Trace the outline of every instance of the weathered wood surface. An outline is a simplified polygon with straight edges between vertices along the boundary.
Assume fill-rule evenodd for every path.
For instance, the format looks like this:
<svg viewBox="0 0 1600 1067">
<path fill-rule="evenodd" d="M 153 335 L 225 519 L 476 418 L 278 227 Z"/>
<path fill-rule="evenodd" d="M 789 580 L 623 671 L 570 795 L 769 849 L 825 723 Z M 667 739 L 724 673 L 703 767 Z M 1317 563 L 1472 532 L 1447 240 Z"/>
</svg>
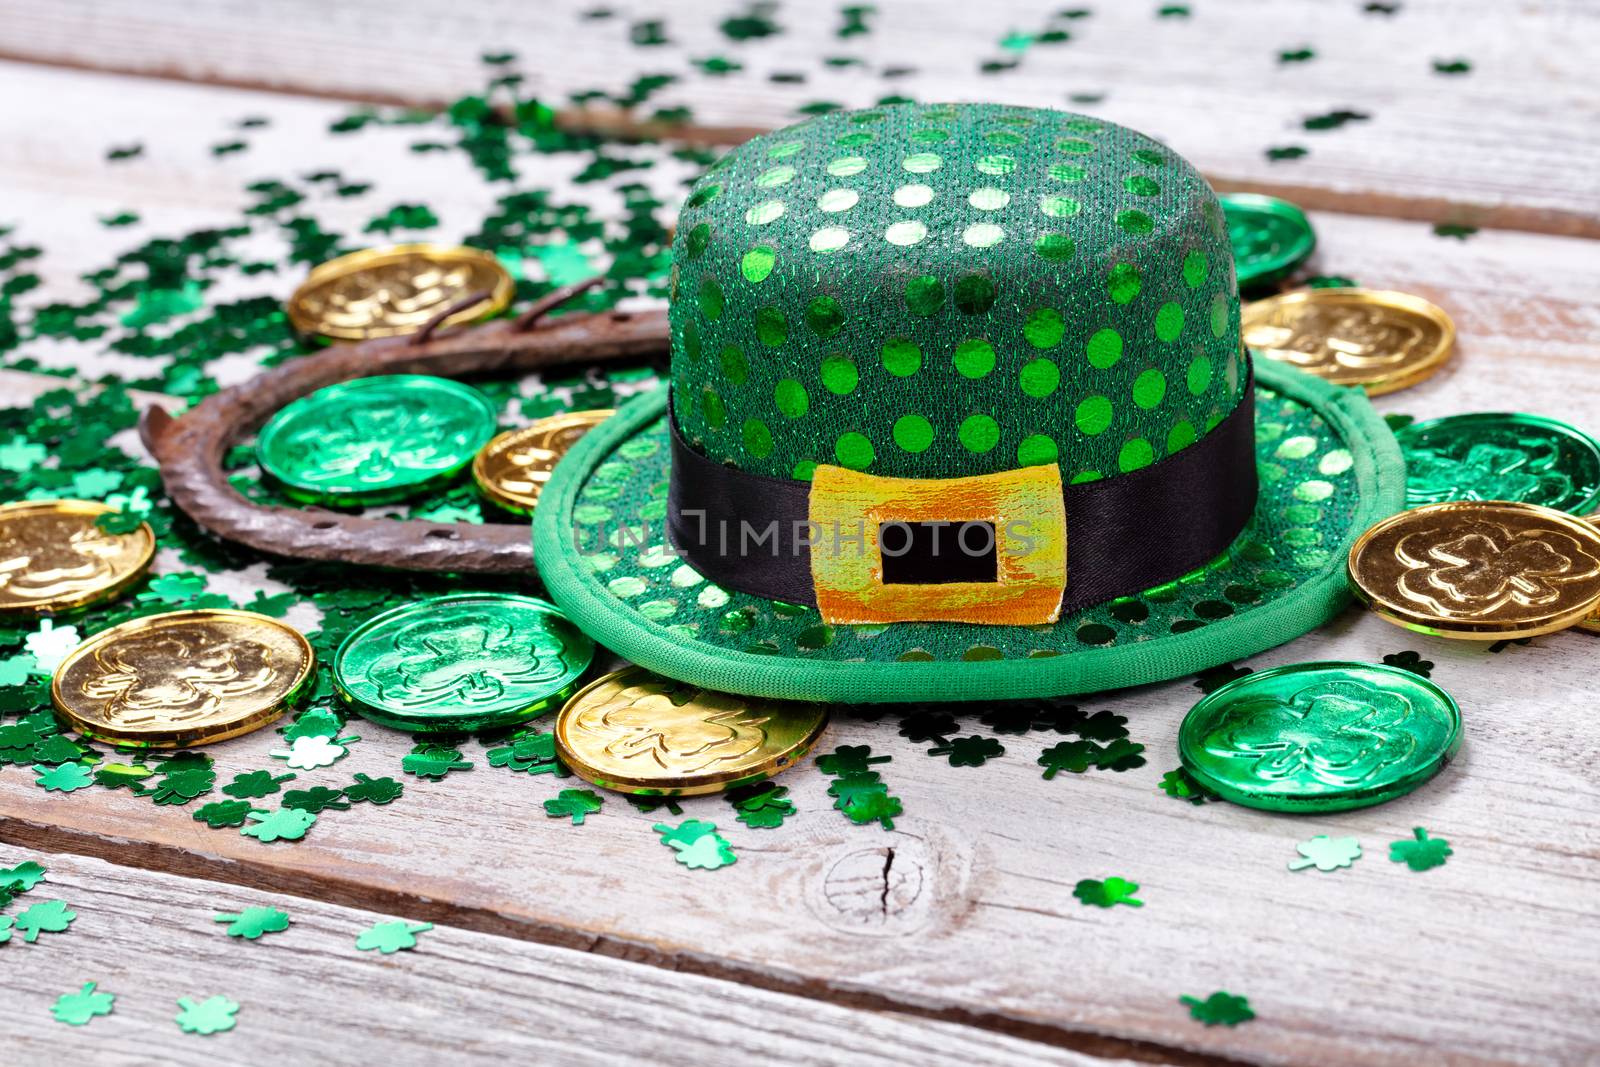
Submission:
<svg viewBox="0 0 1600 1067">
<path fill-rule="evenodd" d="M 47 879 L 18 902 L 63 898 L 77 915 L 68 931 L 0 947 L 0 992 L 5 1004 L 4 1037 L 8 1064 L 259 1066 L 263 1064 L 559 1064 L 566 1065 L 751 1063 L 802 1066 L 871 1062 L 916 1067 L 979 1067 L 1020 1062 L 1078 1067 L 1120 1067 L 1114 1062 L 936 1021 L 851 1009 L 687 974 L 676 974 L 584 953 L 440 926 L 419 935 L 417 948 L 387 956 L 354 948 L 357 936 L 374 923 L 400 917 L 134 869 L 95 860 L 0 847 L 0 868 L 31 859 L 48 865 Z M 234 1030 L 210 1036 L 182 1034 L 174 1021 L 179 996 L 198 1001 L 219 993 L 241 1005 Z M 112 1014 L 70 1028 L 50 1016 L 56 998 L 91 981 L 117 997 Z M 253 941 L 229 937 L 213 916 L 266 905 L 290 913 L 291 926 Z"/>
<path fill-rule="evenodd" d="M 1064 108 L 1073 93 L 1100 98 L 1077 106 L 1167 140 L 1223 187 L 1278 191 L 1309 207 L 1600 236 L 1600 97 L 1589 66 L 1600 49 L 1600 9 L 1574 0 L 1505 4 L 1492 0 L 1408 0 L 1392 15 L 1365 13 L 1360 2 L 1288 5 L 1262 0 L 1195 3 L 1188 18 L 1156 18 L 1156 3 L 1098 4 L 1087 19 L 1051 19 L 1056 5 L 899 0 L 878 3 L 867 34 L 841 39 L 838 4 L 781 5 L 773 17 L 782 33 L 735 42 L 718 27 L 749 5 L 490 0 L 450 9 L 419 1 L 364 0 L 333 5 L 311 0 L 244 5 L 217 0 L 32 2 L 0 0 L 0 57 L 392 103 L 438 106 L 482 81 L 482 53 L 519 52 L 532 91 L 560 105 L 570 93 L 598 89 L 620 95 L 639 75 L 667 73 L 681 78 L 638 109 L 642 118 L 660 107 L 691 106 L 697 126 L 727 141 L 796 120 L 799 108 L 816 100 L 863 107 L 893 93 L 921 100 L 978 99 Z M 1073 40 L 1009 52 L 1001 38 L 1064 27 Z M 1302 121 L 1339 109 L 1371 116 L 1335 131 L 1307 131 Z M 667 44 L 642 48 L 630 42 L 630 26 L 661 19 Z M 734 58 L 744 69 L 721 77 L 706 76 L 691 64 L 712 56 Z M 1306 159 L 1273 163 L 1264 150 L 1294 143 L 1310 149 Z M 1470 60 L 1468 75 L 1439 75 L 1433 61 Z M 983 75 L 979 64 L 1021 56 L 1016 69 Z M 1280 63 L 1279 52 L 1314 48 L 1311 61 Z M 774 84 L 771 74 L 803 73 L 804 84 Z M 585 120 L 613 125 L 619 116 L 598 109 Z M 582 17 L 599 6 L 615 13 L 604 20 Z"/>
<path fill-rule="evenodd" d="M 539 803 L 570 783 L 489 768 L 474 744 L 475 769 L 434 784 L 407 779 L 407 794 L 388 808 L 326 813 L 304 842 L 267 846 L 123 793 L 44 794 L 19 767 L 0 772 L 0 841 L 272 893 L 284 910 L 326 905 L 429 920 L 518 942 L 520 952 L 573 949 L 854 1008 L 883 1009 L 987 1028 L 1096 1054 L 1174 1060 L 1199 1056 L 1254 1063 L 1587 1063 L 1600 1051 L 1600 830 L 1591 816 L 1600 795 L 1587 636 L 1564 634 L 1499 653 L 1410 635 L 1354 610 L 1326 629 L 1256 659 L 1254 666 L 1318 658 L 1371 659 L 1406 647 L 1421 650 L 1466 711 L 1467 741 L 1460 761 L 1419 793 L 1375 810 L 1300 820 L 1216 804 L 1193 809 L 1156 791 L 1182 715 L 1199 694 L 1185 680 L 1085 702 L 1126 714 L 1151 763 L 1132 772 L 1041 780 L 1032 760 L 1055 736 L 1006 737 L 1007 755 L 983 768 L 954 770 L 896 734 L 893 723 L 836 722 L 824 744 L 864 743 L 895 758 L 881 770 L 907 810 L 892 832 L 852 825 L 830 807 L 825 780 L 809 765 L 784 778 L 801 813 L 779 830 L 747 830 L 718 799 L 685 802 L 684 814 L 721 823 L 741 859 L 721 872 L 680 869 L 641 815 L 616 799 L 580 828 L 546 819 Z M 51 103 L 42 119 L 0 108 L 0 174 L 25 232 L 47 246 L 39 299 L 68 290 L 109 241 L 133 243 L 149 230 L 108 235 L 92 217 L 136 206 L 156 233 L 233 218 L 248 179 L 324 162 L 381 178 L 376 199 L 361 207 L 327 206 L 362 220 L 373 204 L 424 199 L 440 212 L 446 241 L 481 212 L 489 194 L 403 149 L 410 135 L 387 130 L 346 142 L 319 136 L 342 105 L 0 65 L 0 94 L 19 87 Z M 1457 317 L 1459 356 L 1438 378 L 1380 401 L 1381 409 L 1425 415 L 1513 407 L 1600 427 L 1600 259 L 1585 241 L 1484 231 L 1465 243 L 1433 237 L 1423 224 L 1318 213 L 1320 269 L 1430 296 Z M 355 771 L 396 776 L 410 738 L 360 722 L 350 758 L 294 783 L 344 785 Z M 1294 843 L 1317 833 L 1355 834 L 1368 854 L 1349 871 L 1288 873 Z M 1189 1021 L 1175 997 L 1223 988 L 1250 996 L 1260 1018 L 1232 1031 Z M 1457 849 L 1446 867 L 1417 875 L 1386 860 L 1387 845 L 1422 824 Z M 1070 896 L 1076 880 L 1115 874 L 1142 883 L 1145 908 L 1099 911 Z M 281 738 L 269 731 L 213 747 L 222 774 L 268 766 Z M 205 147 L 250 112 L 274 116 L 247 155 L 212 161 Z M 108 169 L 105 145 L 146 138 L 147 158 Z M 246 571 L 212 587 L 231 594 L 264 581 Z M 70 367 L 81 345 L 40 352 Z M 293 1001 L 308 982 L 265 985 Z M 262 283 L 285 296 L 297 279 L 276 276 Z M 192 964 L 162 950 L 166 974 Z M 77 931 L 47 947 L 65 958 Z M 438 977 L 466 994 L 477 979 Z M 63 974 L 61 993 L 84 979 Z"/>
</svg>

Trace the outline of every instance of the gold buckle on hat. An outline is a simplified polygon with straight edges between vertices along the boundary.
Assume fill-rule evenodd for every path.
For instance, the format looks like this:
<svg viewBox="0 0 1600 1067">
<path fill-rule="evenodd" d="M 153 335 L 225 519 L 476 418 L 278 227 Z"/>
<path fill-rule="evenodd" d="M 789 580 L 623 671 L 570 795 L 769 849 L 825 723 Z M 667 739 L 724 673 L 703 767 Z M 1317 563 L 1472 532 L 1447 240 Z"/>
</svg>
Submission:
<svg viewBox="0 0 1600 1067">
<path fill-rule="evenodd" d="M 1066 516 L 1059 467 L 1051 463 L 982 475 L 943 479 L 914 479 L 877 476 L 834 466 L 816 467 L 809 497 L 811 575 L 821 618 L 832 625 L 932 621 L 1009 625 L 1045 624 L 1057 621 L 1066 582 Z M 945 580 L 946 575 L 960 578 L 988 569 L 993 579 Z M 940 542 L 930 559 L 924 551 L 932 541 Z M 903 558 L 914 551 L 925 558 L 907 561 Z"/>
</svg>

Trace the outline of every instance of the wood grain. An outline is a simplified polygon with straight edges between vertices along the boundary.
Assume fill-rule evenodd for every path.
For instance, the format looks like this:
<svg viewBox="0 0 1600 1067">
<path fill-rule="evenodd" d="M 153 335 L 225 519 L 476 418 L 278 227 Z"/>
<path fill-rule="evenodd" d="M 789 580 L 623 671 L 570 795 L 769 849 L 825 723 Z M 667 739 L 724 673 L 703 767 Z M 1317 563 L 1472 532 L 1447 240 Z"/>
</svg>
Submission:
<svg viewBox="0 0 1600 1067">
<path fill-rule="evenodd" d="M 47 865 L 47 879 L 13 908 L 37 899 L 65 899 L 77 916 L 67 932 L 0 948 L 0 991 L 6 1003 L 7 1062 L 215 1067 L 269 1063 L 414 1065 L 531 1063 L 568 1065 L 750 1063 L 807 1067 L 818 1064 L 900 1064 L 909 1067 L 983 1067 L 1021 1063 L 1084 1067 L 1120 1067 L 1113 1062 L 940 1022 L 850 1009 L 687 974 L 674 974 L 598 956 L 440 926 L 419 935 L 417 948 L 389 956 L 355 949 L 356 936 L 374 923 L 399 917 L 180 877 L 136 871 L 100 861 L 0 847 L 0 868 L 30 859 Z M 220 993 L 241 1005 L 234 1030 L 209 1036 L 183 1034 L 174 1021 L 179 996 L 198 1001 Z M 60 994 L 77 991 L 86 980 L 117 996 L 113 1013 L 76 1028 L 54 1021 L 49 1010 Z M 289 928 L 252 941 L 229 937 L 213 916 L 253 906 L 277 907 L 292 916 Z"/>
<path fill-rule="evenodd" d="M 315 0 L 287 0 L 256 6 L 204 0 L 151 4 L 128 0 L 49 4 L 0 0 L 4 58 L 305 94 L 437 107 L 482 84 L 484 52 L 517 51 L 533 92 L 561 106 L 570 94 L 597 88 L 620 95 L 639 75 L 669 73 L 681 79 L 652 97 L 633 122 L 661 107 L 690 106 L 700 131 L 727 142 L 791 122 L 812 101 L 864 107 L 892 93 L 922 100 L 976 99 L 1065 108 L 1074 92 L 1100 98 L 1077 106 L 1167 140 L 1223 188 L 1274 190 L 1309 207 L 1600 237 L 1600 144 L 1592 135 L 1600 104 L 1588 59 L 1600 51 L 1600 10 L 1585 3 L 1409 0 L 1392 16 L 1365 14 L 1360 3 L 1294 5 L 1248 0 L 1191 5 L 1190 18 L 1157 19 L 1152 4 L 1099 5 L 1089 19 L 1049 22 L 1050 7 L 1015 0 L 977 5 L 921 0 L 878 2 L 870 34 L 840 40 L 838 11 L 830 5 L 785 5 L 776 15 L 782 34 L 734 42 L 718 26 L 744 6 L 731 2 L 667 8 L 650 2 L 608 4 L 610 19 L 583 19 L 590 0 L 485 0 L 447 13 L 420 0 L 363 0 L 330 7 Z M 980 63 L 1017 58 L 999 44 L 1007 34 L 1042 32 L 1048 24 L 1069 29 L 1071 42 L 1029 47 L 1014 70 L 983 75 Z M 640 48 L 628 40 L 632 23 L 662 19 L 668 44 Z M 1370 116 L 1334 131 L 1307 131 L 1302 121 L 1340 109 Z M 733 57 L 744 69 L 721 78 L 702 75 L 691 63 L 709 56 Z M 1273 163 L 1265 149 L 1293 143 L 1310 149 L 1306 159 Z M 1438 75 L 1432 63 L 1462 57 L 1474 64 L 1466 76 Z M 1280 63 L 1278 53 L 1309 46 L 1317 53 L 1309 62 Z M 615 127 L 619 116 L 602 108 L 578 119 Z M 770 75 L 803 73 L 804 84 L 774 84 Z M 852 65 L 825 66 L 824 57 L 848 59 Z"/>
</svg>

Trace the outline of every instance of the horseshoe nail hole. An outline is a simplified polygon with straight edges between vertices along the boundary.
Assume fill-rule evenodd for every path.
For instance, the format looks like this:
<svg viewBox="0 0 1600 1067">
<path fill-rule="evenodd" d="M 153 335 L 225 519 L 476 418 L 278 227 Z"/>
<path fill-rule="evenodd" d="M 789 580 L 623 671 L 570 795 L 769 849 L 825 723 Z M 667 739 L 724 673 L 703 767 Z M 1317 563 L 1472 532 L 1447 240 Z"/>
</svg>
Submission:
<svg viewBox="0 0 1600 1067">
<path fill-rule="evenodd" d="M 337 522 L 324 520 L 314 523 L 311 527 L 316 530 L 325 530 L 337 528 Z"/>
<path fill-rule="evenodd" d="M 458 538 L 456 531 L 449 529 L 435 529 L 427 532 L 426 536 L 431 538 L 452 540 Z"/>
</svg>

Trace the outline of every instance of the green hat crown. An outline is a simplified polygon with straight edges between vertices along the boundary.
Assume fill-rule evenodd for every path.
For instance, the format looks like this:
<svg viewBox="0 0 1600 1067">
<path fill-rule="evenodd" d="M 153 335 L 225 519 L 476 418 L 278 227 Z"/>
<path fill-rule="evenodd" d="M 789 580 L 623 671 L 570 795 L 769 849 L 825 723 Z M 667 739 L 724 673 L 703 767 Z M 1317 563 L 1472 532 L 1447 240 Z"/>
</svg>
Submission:
<svg viewBox="0 0 1600 1067">
<path fill-rule="evenodd" d="M 1149 137 L 1111 123 L 1070 113 L 989 105 L 906 105 L 833 113 L 755 139 L 729 153 L 694 186 L 681 215 L 675 244 L 671 309 L 674 412 L 681 433 L 701 453 L 749 472 L 807 479 L 818 464 L 834 464 L 887 476 L 942 479 L 1059 462 L 1064 481 L 1087 481 L 1137 470 L 1193 443 L 1233 410 L 1246 383 L 1232 255 L 1220 205 L 1193 166 Z"/>
</svg>

